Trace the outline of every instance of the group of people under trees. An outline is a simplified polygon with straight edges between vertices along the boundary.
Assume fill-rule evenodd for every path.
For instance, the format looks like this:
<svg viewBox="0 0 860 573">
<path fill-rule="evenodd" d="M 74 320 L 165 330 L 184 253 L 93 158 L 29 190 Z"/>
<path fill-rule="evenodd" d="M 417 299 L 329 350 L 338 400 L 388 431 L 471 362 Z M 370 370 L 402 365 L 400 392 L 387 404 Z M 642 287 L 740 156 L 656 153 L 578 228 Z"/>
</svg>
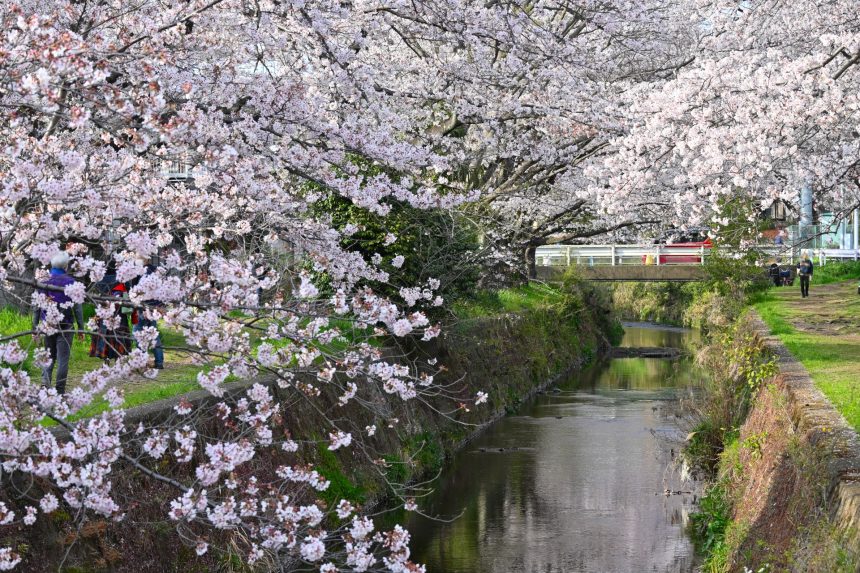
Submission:
<svg viewBox="0 0 860 573">
<path fill-rule="evenodd" d="M 85 328 L 82 303 L 75 303 L 64 290 L 78 281 L 68 273 L 70 258 L 67 253 L 61 252 L 50 259 L 51 269 L 47 279 L 39 283 L 38 292 L 48 297 L 57 307 L 62 314 L 55 332 L 44 335 L 44 347 L 50 353 L 51 362 L 42 370 L 42 384 L 47 387 L 51 386 L 54 370 L 56 366 L 56 391 L 61 394 L 65 393 L 73 338 L 75 332 L 79 341 L 84 341 Z M 112 265 L 101 281 L 95 285 L 96 295 L 108 299 L 116 299 L 113 309 L 114 315 L 108 319 L 97 318 L 97 330 L 90 333 L 91 341 L 88 355 L 107 361 L 114 360 L 131 352 L 134 341 L 133 333 L 148 327 L 157 328 L 157 320 L 147 317 L 143 311 L 130 304 L 128 294 L 134 283 L 117 282 L 115 269 Z M 153 349 L 155 369 L 164 369 L 164 352 L 160 334 Z M 40 324 L 46 320 L 46 311 L 38 308 L 33 312 L 33 331 L 38 334 Z M 146 274 L 155 272 L 155 266 L 146 264 Z M 36 338 L 38 344 L 39 334 Z"/>
<path fill-rule="evenodd" d="M 801 289 L 801 297 L 805 298 L 809 296 L 809 286 L 814 270 L 814 266 L 807 250 L 802 255 L 802 257 L 796 268 L 796 274 L 799 280 Z M 777 260 L 770 265 L 769 274 L 775 286 L 788 286 L 793 284 L 792 274 L 790 269 L 782 269 Z"/>
</svg>

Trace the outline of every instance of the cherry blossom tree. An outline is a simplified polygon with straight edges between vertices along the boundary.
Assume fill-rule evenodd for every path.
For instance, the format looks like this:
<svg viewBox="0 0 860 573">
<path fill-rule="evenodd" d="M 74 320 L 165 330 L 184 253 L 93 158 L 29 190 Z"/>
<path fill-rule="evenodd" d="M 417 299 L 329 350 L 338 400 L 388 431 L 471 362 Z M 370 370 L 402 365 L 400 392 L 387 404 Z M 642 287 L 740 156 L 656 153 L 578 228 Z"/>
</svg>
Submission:
<svg viewBox="0 0 860 573">
<path fill-rule="evenodd" d="M 476 3 L 428 2 L 385 9 L 387 19 L 410 51 L 402 51 L 405 60 L 399 77 L 409 77 L 416 87 L 406 93 L 426 107 L 432 101 L 432 126 L 425 137 L 435 137 L 434 145 L 446 149 L 453 166 L 441 182 L 459 189 L 480 191 L 480 196 L 465 211 L 485 228 L 485 238 L 508 262 L 534 268 L 534 248 L 544 244 L 592 237 L 654 219 L 634 209 L 623 215 L 609 213 L 594 202 L 590 182 L 582 177 L 581 165 L 604 152 L 611 137 L 621 134 L 626 123 L 625 93 L 644 81 L 670 75 L 689 60 L 688 46 L 695 40 L 682 5 L 675 2 L 587 2 L 492 2 L 486 8 Z"/>
<path fill-rule="evenodd" d="M 860 193 L 857 183 L 858 149 L 856 131 L 859 33 L 854 4 L 837 0 L 822 2 L 784 2 L 767 0 L 751 2 L 697 2 L 693 23 L 701 37 L 691 54 L 690 62 L 671 77 L 630 92 L 627 129 L 611 142 L 611 151 L 588 169 L 599 204 L 609 212 L 622 213 L 626 204 L 646 194 L 651 195 L 655 211 L 663 211 L 680 223 L 694 224 L 714 220 L 719 224 L 729 224 L 727 207 L 742 199 L 765 208 L 776 199 L 798 207 L 800 188 L 812 185 L 820 206 L 845 214 L 858 205 Z M 748 209 L 749 217 L 755 217 L 756 209 Z"/>
<path fill-rule="evenodd" d="M 399 286 L 391 277 L 411 253 L 379 256 L 345 248 L 355 227 L 334 224 L 320 206 L 334 197 L 385 221 L 394 203 L 417 209 L 460 209 L 507 259 L 532 259 L 535 246 L 666 220 L 685 224 L 722 217 L 727 199 L 794 199 L 798 186 L 812 181 L 823 203 L 856 205 L 858 27 L 848 0 L 732 2 L 667 0 L 403 1 L 210 0 L 121 2 L 0 0 L 0 279 L 4 298 L 46 311 L 37 332 L 14 332 L 0 339 L 0 460 L 5 473 L 37 478 L 45 490 L 22 510 L 0 506 L 0 524 L 29 526 L 64 504 L 82 521 L 93 515 L 132 520 L 131 508 L 115 495 L 116 476 L 126 469 L 175 492 L 164 513 L 200 555 L 225 542 L 239 543 L 248 562 L 266 559 L 282 568 L 297 560 L 321 569 L 413 571 L 405 529 L 376 532 L 370 519 L 345 500 L 329 506 L 316 500 L 327 480 L 301 459 L 302 448 L 351 449 L 372 462 L 378 457 L 368 438 L 398 424 L 378 408 L 379 397 L 425 404 L 442 399 L 463 410 L 487 396 L 463 397 L 434 381 L 434 364 L 413 364 L 379 345 L 379 339 L 431 339 L 440 333 L 425 311 L 439 303 L 436 278 Z M 122 382 L 134 375 L 157 376 L 146 356 L 158 333 L 144 328 L 132 353 L 84 374 L 65 396 L 39 386 L 28 373 L 49 359 L 28 337 L 57 331 L 59 308 L 34 289 L 52 255 L 64 250 L 80 283 L 65 292 L 74 302 L 91 302 L 107 321 L 115 303 L 93 287 L 113 266 L 118 281 L 133 283 L 127 304 L 181 334 L 209 400 L 179 404 L 167 420 L 131 424 L 123 407 Z M 286 434 L 289 406 L 300 403 L 319 414 L 315 437 Z M 0 550 L 0 570 L 15 567 L 21 556 L 11 547 Z M 265 472 L 263 458 L 274 450 L 287 461 Z M 339 415 L 339 406 L 368 410 L 365 417 Z M 81 417 L 102 400 L 106 411 Z M 387 297 L 369 287 L 387 283 Z M 252 381 L 236 390 L 230 380 Z M 394 233 L 383 244 L 397 247 Z"/>
<path fill-rule="evenodd" d="M 180 403 L 167 421 L 127 425 L 121 384 L 133 375 L 156 376 L 146 357 L 158 334 L 152 327 L 136 334 L 137 348 L 112 363 L 90 370 L 64 397 L 30 379 L 28 362 L 38 368 L 50 360 L 45 351 L 27 345 L 27 335 L 56 333 L 61 309 L 39 292 L 20 301 L 46 311 L 37 331 L 11 333 L 0 342 L 0 455 L 5 475 L 30 475 L 46 489 L 23 512 L 0 506 L 0 523 L 29 525 L 63 505 L 81 522 L 94 515 L 120 520 L 134 518 L 114 494 L 118 472 L 131 471 L 175 491 L 164 514 L 201 556 L 212 544 L 230 539 L 241 547 L 249 564 L 266 557 L 280 566 L 298 560 L 331 572 L 341 565 L 357 570 L 420 571 L 409 559 L 408 533 L 399 527 L 380 533 L 346 501 L 329 508 L 315 499 L 329 482 L 299 458 L 257 475 L 252 464 L 273 447 L 287 454 L 316 445 L 314 439 L 285 434 L 286 403 L 314 403 L 324 394 L 338 394 L 337 404 L 372 405 L 374 394 L 418 401 L 446 395 L 447 389 L 434 384 L 432 366 L 416 367 L 385 355 L 370 338 L 413 336 L 427 341 L 440 333 L 420 309 L 436 303 L 436 280 L 405 286 L 398 301 L 378 296 L 365 284 L 388 281 L 384 266 L 340 247 L 343 234 L 311 210 L 325 190 L 383 216 L 394 199 L 417 208 L 452 207 L 465 200 L 456 190 L 439 190 L 434 178 L 449 168 L 449 158 L 413 136 L 421 119 L 386 103 L 375 62 L 360 61 L 364 37 L 383 43 L 391 29 L 379 28 L 360 6 L 219 0 L 172 3 L 32 2 L 3 2 L 0 38 L 0 181 L 0 276 L 7 299 L 32 291 L 50 258 L 62 249 L 72 256 L 71 271 L 80 281 L 64 293 L 76 303 L 93 302 L 101 319 L 109 320 L 115 303 L 93 287 L 115 265 L 117 281 L 135 283 L 127 303 L 183 335 L 185 351 L 200 365 L 196 380 L 215 400 L 198 404 Z M 374 452 L 361 446 L 362 436 L 388 430 L 339 417 L 321 405 L 317 431 L 329 451 L 353 447 L 369 458 Z M 22 558 L 11 546 L 0 551 L 0 570 L 14 568 Z M 229 379 L 260 380 L 236 395 Z M 100 400 L 108 406 L 101 414 L 83 415 Z M 189 176 L 170 178 L 171 164 Z M 342 525 L 324 530 L 336 514 Z M 165 473 L 165 462 L 180 469 Z"/>
</svg>

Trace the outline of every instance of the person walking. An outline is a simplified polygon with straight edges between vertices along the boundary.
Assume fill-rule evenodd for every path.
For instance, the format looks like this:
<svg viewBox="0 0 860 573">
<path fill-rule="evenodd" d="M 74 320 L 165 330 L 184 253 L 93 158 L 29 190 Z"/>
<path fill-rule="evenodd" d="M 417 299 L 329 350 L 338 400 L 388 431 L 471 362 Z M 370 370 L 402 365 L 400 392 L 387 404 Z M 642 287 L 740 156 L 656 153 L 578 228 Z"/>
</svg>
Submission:
<svg viewBox="0 0 860 573">
<path fill-rule="evenodd" d="M 809 286 L 811 278 L 813 274 L 813 264 L 810 259 L 808 251 L 805 251 L 802 259 L 798 266 L 798 275 L 800 282 L 802 298 L 805 298 L 809 296 Z"/>
<path fill-rule="evenodd" d="M 77 324 L 79 341 L 84 339 L 84 325 L 82 304 L 73 302 L 63 289 L 78 282 L 66 273 L 70 260 L 68 253 L 62 252 L 51 258 L 50 276 L 41 285 L 52 289 L 41 288 L 37 290 L 56 304 L 62 316 L 55 332 L 44 336 L 44 345 L 51 357 L 51 363 L 42 370 L 42 385 L 50 388 L 55 365 L 57 370 L 56 381 L 56 389 L 59 394 L 64 394 L 67 380 L 71 348 L 73 341 L 74 326 L 73 321 Z M 46 320 L 46 311 L 36 308 L 33 315 L 33 330 L 37 332 L 40 324 Z"/>
</svg>

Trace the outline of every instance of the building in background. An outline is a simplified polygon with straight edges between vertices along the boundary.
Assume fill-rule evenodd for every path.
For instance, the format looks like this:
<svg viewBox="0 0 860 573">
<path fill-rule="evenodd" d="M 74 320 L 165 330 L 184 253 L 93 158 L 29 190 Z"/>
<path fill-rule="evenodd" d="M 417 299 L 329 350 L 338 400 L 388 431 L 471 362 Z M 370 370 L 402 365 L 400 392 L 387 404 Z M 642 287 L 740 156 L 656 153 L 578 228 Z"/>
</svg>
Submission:
<svg viewBox="0 0 860 573">
<path fill-rule="evenodd" d="M 811 187 L 806 186 L 800 193 L 800 211 L 780 200 L 776 200 L 760 213 L 766 228 L 762 232 L 762 240 L 769 243 L 774 242 L 776 235 L 780 229 L 784 229 L 788 235 L 786 243 L 790 245 L 799 245 L 803 248 L 818 249 L 837 249 L 856 250 L 860 249 L 860 210 L 856 209 L 846 212 L 819 211 L 816 207 Z"/>
</svg>

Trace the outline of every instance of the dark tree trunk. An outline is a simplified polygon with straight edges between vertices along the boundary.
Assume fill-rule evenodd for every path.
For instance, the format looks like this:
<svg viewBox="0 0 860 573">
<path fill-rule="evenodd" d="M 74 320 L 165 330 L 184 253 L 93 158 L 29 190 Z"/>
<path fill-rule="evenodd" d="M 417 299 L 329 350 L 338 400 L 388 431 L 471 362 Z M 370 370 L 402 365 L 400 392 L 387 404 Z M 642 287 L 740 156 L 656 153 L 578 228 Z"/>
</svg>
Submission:
<svg viewBox="0 0 860 573">
<path fill-rule="evenodd" d="M 536 265 L 536 246 L 530 245 L 524 249 L 524 260 L 526 267 L 527 276 L 529 280 L 535 279 L 537 278 Z"/>
</svg>

